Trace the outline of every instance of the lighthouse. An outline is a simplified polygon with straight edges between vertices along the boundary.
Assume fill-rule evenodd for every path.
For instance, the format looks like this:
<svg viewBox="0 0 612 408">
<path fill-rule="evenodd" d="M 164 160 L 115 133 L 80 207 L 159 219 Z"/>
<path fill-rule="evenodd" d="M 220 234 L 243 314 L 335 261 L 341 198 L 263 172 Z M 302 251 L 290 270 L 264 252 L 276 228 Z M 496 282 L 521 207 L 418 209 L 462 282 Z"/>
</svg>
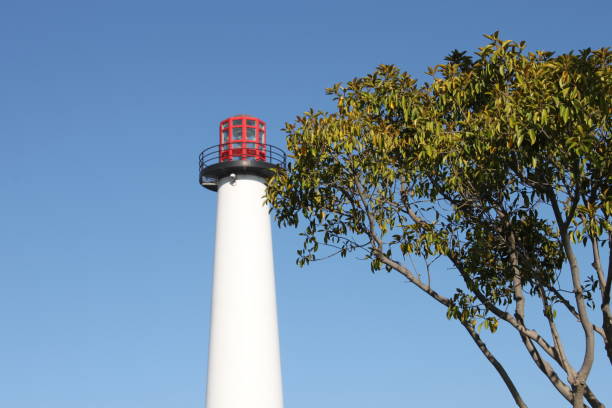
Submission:
<svg viewBox="0 0 612 408">
<path fill-rule="evenodd" d="M 267 181 L 274 173 L 275 168 L 284 167 L 287 157 L 282 150 L 266 143 L 267 130 L 265 121 L 247 115 L 236 115 L 219 122 L 219 143 L 204 150 L 199 157 L 199 181 L 202 186 L 217 193 L 217 210 L 213 276 L 206 408 L 282 408 L 283 402 L 271 229 L 268 209 L 264 199 Z"/>
</svg>

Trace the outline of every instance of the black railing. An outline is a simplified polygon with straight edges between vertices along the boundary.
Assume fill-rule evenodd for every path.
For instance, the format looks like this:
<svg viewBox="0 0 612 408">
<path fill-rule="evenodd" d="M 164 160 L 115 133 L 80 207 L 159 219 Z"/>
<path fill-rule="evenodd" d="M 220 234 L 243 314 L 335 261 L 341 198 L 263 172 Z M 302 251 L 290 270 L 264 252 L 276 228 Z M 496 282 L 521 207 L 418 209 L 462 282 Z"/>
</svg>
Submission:
<svg viewBox="0 0 612 408">
<path fill-rule="evenodd" d="M 237 160 L 250 160 L 259 161 L 282 167 L 286 167 L 287 158 L 286 153 L 281 149 L 275 146 L 268 144 L 257 143 L 249 141 L 250 142 L 234 142 L 211 146 L 202 151 L 199 156 L 199 167 L 200 171 L 218 163 L 230 162 Z"/>
</svg>

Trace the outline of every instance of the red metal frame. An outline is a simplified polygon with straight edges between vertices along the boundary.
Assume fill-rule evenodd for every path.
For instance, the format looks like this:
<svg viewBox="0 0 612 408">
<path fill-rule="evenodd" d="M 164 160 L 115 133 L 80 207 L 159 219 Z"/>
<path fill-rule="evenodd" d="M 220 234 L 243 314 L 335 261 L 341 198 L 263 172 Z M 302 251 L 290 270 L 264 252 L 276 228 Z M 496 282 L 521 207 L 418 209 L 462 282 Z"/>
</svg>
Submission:
<svg viewBox="0 0 612 408">
<path fill-rule="evenodd" d="M 219 156 L 221 162 L 235 160 L 258 160 L 265 161 L 266 157 L 266 137 L 267 127 L 265 122 L 258 118 L 246 115 L 237 115 L 228 118 L 220 122 L 219 129 Z M 255 129 L 255 140 L 248 140 L 248 129 Z M 240 129 L 241 134 L 239 138 L 235 139 L 234 129 Z M 224 140 L 224 131 L 227 131 L 227 140 Z M 234 121 L 241 120 L 240 124 L 234 125 Z M 246 125 L 251 121 L 255 123 Z"/>
</svg>

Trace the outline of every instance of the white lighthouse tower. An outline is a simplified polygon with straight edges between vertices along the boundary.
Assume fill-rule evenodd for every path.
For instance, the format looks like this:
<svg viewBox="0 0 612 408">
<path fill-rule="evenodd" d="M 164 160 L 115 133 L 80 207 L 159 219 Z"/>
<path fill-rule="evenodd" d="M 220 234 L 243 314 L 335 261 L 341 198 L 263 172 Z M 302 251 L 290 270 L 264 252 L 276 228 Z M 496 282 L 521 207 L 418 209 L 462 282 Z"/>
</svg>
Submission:
<svg viewBox="0 0 612 408">
<path fill-rule="evenodd" d="M 266 181 L 273 173 L 272 168 L 285 166 L 286 157 L 283 151 L 266 143 L 266 124 L 260 119 L 246 115 L 237 115 L 222 121 L 219 129 L 220 143 L 205 150 L 200 154 L 200 185 L 217 193 L 217 210 L 207 391 L 206 408 L 282 408 L 283 404 L 271 230 L 268 209 L 264 201 Z"/>
</svg>

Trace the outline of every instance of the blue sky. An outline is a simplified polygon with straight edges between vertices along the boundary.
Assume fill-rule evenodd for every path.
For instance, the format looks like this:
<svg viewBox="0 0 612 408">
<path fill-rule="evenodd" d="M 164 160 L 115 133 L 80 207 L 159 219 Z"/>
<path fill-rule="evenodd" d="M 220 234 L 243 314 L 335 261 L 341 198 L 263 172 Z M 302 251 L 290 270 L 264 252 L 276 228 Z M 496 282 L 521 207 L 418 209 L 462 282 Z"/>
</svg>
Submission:
<svg viewBox="0 0 612 408">
<path fill-rule="evenodd" d="M 388 1 L 235 2 L 130 0 L 84 1 L 0 0 L 0 406 L 9 408 L 70 408 L 203 407 L 205 390 L 212 258 L 214 242 L 215 195 L 197 185 L 197 155 L 204 147 L 216 143 L 218 121 L 238 112 L 256 115 L 269 123 L 269 143 L 285 146 L 281 126 L 309 108 L 333 109 L 323 88 L 371 72 L 379 63 L 395 64 L 419 78 L 454 48 L 473 50 L 485 43 L 482 34 L 500 30 L 503 38 L 527 41 L 530 49 L 567 50 L 611 45 L 612 3 L 603 1 L 430 2 Z M 295 266 L 296 230 L 274 230 L 280 327 L 286 407 L 513 407 L 513 402 L 498 376 L 456 323 L 447 321 L 443 310 L 397 276 L 385 273 L 371 274 L 368 265 L 356 260 L 322 262 L 300 270 Z M 518 344 L 515 334 L 502 328 L 496 335 L 487 337 L 531 407 L 552 407 L 564 404 Z M 612 405 L 611 371 L 600 345 L 591 383 L 604 402 Z M 579 351 L 580 341 L 567 334 L 569 345 Z M 438 279 L 452 289 L 441 270 Z"/>
</svg>

